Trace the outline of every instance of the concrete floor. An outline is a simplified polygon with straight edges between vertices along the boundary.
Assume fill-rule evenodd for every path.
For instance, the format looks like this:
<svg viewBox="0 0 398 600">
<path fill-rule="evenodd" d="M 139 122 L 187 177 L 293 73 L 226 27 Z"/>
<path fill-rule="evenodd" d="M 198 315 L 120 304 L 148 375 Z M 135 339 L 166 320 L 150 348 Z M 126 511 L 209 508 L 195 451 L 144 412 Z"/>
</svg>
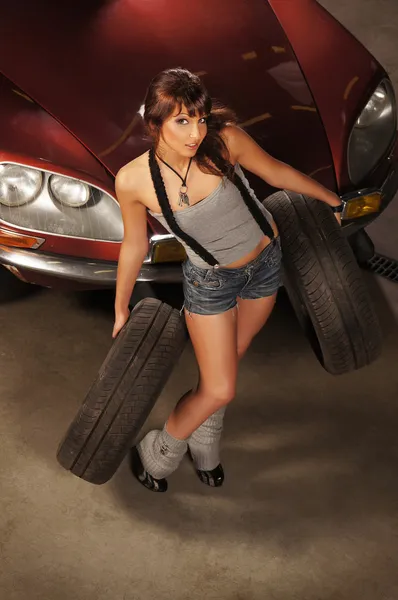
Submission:
<svg viewBox="0 0 398 600">
<path fill-rule="evenodd" d="M 385 333 L 384 356 L 368 369 L 334 379 L 320 369 L 282 294 L 270 323 L 256 339 L 241 368 L 237 398 L 228 411 L 224 444 L 225 486 L 218 490 L 208 489 L 197 480 L 188 461 L 170 479 L 170 493 L 160 496 L 147 492 L 132 479 L 125 463 L 107 486 L 94 487 L 65 472 L 54 460 L 58 442 L 76 412 L 111 343 L 112 300 L 109 294 L 66 294 L 43 290 L 10 305 L 1 305 L 0 388 L 0 600 L 148 600 L 224 599 L 233 600 L 397 600 L 398 592 L 397 552 L 398 371 L 396 362 L 398 305 L 395 286 L 367 275 Z M 394 23 L 398 18 L 396 1 L 362 0 L 340 1 L 322 1 L 342 19 L 398 77 Z M 188 347 L 145 428 L 161 425 L 177 398 L 197 375 L 192 350 Z M 398 217 L 398 205 L 373 228 L 377 244 L 389 240 L 385 251 L 398 253 L 396 230 L 390 223 Z"/>
</svg>

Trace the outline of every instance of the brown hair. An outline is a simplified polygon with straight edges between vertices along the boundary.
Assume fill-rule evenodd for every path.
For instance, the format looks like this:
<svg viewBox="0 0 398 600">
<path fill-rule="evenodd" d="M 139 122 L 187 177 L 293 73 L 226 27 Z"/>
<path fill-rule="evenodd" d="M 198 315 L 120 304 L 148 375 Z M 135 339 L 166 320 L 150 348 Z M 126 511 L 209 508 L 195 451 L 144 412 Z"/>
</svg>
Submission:
<svg viewBox="0 0 398 600">
<path fill-rule="evenodd" d="M 195 161 L 203 172 L 218 175 L 222 174 L 227 175 L 232 181 L 234 170 L 229 160 L 229 154 L 225 143 L 220 134 L 221 130 L 228 124 L 237 124 L 236 114 L 230 109 L 218 102 L 214 102 L 209 95 L 203 83 L 198 76 L 185 69 L 179 67 L 165 70 L 158 74 L 151 82 L 147 91 L 145 102 L 144 120 L 156 147 L 159 141 L 161 127 L 177 106 L 182 109 L 183 104 L 191 117 L 197 114 L 207 117 L 207 134 L 199 147 L 195 157 Z"/>
</svg>

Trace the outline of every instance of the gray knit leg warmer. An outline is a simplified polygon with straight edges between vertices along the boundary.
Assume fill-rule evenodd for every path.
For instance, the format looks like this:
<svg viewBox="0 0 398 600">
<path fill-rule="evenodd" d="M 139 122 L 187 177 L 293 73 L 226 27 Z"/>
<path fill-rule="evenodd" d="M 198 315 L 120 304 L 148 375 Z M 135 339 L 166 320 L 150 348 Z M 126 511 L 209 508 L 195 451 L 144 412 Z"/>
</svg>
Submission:
<svg viewBox="0 0 398 600">
<path fill-rule="evenodd" d="M 137 449 L 144 469 L 155 479 L 161 479 L 167 477 L 177 469 L 183 457 L 187 450 L 187 441 L 176 439 L 167 432 L 165 425 L 162 431 L 158 430 L 153 430 L 149 432 L 137 446 Z"/>
<path fill-rule="evenodd" d="M 204 421 L 191 435 L 188 439 L 188 444 L 196 469 L 210 471 L 216 468 L 220 463 L 220 440 L 223 429 L 223 423 L 226 407 L 222 407 Z"/>
</svg>

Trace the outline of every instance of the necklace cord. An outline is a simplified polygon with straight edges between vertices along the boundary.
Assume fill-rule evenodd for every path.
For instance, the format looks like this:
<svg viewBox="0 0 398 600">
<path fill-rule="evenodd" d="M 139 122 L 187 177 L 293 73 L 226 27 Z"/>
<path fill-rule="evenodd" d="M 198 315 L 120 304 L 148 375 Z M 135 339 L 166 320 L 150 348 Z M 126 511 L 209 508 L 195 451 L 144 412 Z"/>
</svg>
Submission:
<svg viewBox="0 0 398 600">
<path fill-rule="evenodd" d="M 193 158 L 193 157 L 190 158 L 186 174 L 184 178 L 170 165 L 165 161 L 157 154 L 156 153 L 156 157 L 170 169 L 180 178 L 184 186 L 186 187 L 186 182 L 191 165 Z"/>
</svg>

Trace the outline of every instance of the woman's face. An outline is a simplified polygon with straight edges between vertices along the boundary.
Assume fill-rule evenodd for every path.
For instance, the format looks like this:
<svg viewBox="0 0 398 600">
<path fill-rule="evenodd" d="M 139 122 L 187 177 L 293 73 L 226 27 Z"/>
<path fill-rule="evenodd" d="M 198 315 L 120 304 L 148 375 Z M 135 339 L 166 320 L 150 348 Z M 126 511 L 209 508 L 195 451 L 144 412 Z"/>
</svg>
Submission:
<svg viewBox="0 0 398 600">
<path fill-rule="evenodd" d="M 181 109 L 177 106 L 170 117 L 164 122 L 161 131 L 159 147 L 167 151 L 172 151 L 181 156 L 188 157 L 193 157 L 196 153 L 200 145 L 207 133 L 207 126 L 205 117 L 197 115 L 190 117 L 184 104 Z"/>
</svg>

